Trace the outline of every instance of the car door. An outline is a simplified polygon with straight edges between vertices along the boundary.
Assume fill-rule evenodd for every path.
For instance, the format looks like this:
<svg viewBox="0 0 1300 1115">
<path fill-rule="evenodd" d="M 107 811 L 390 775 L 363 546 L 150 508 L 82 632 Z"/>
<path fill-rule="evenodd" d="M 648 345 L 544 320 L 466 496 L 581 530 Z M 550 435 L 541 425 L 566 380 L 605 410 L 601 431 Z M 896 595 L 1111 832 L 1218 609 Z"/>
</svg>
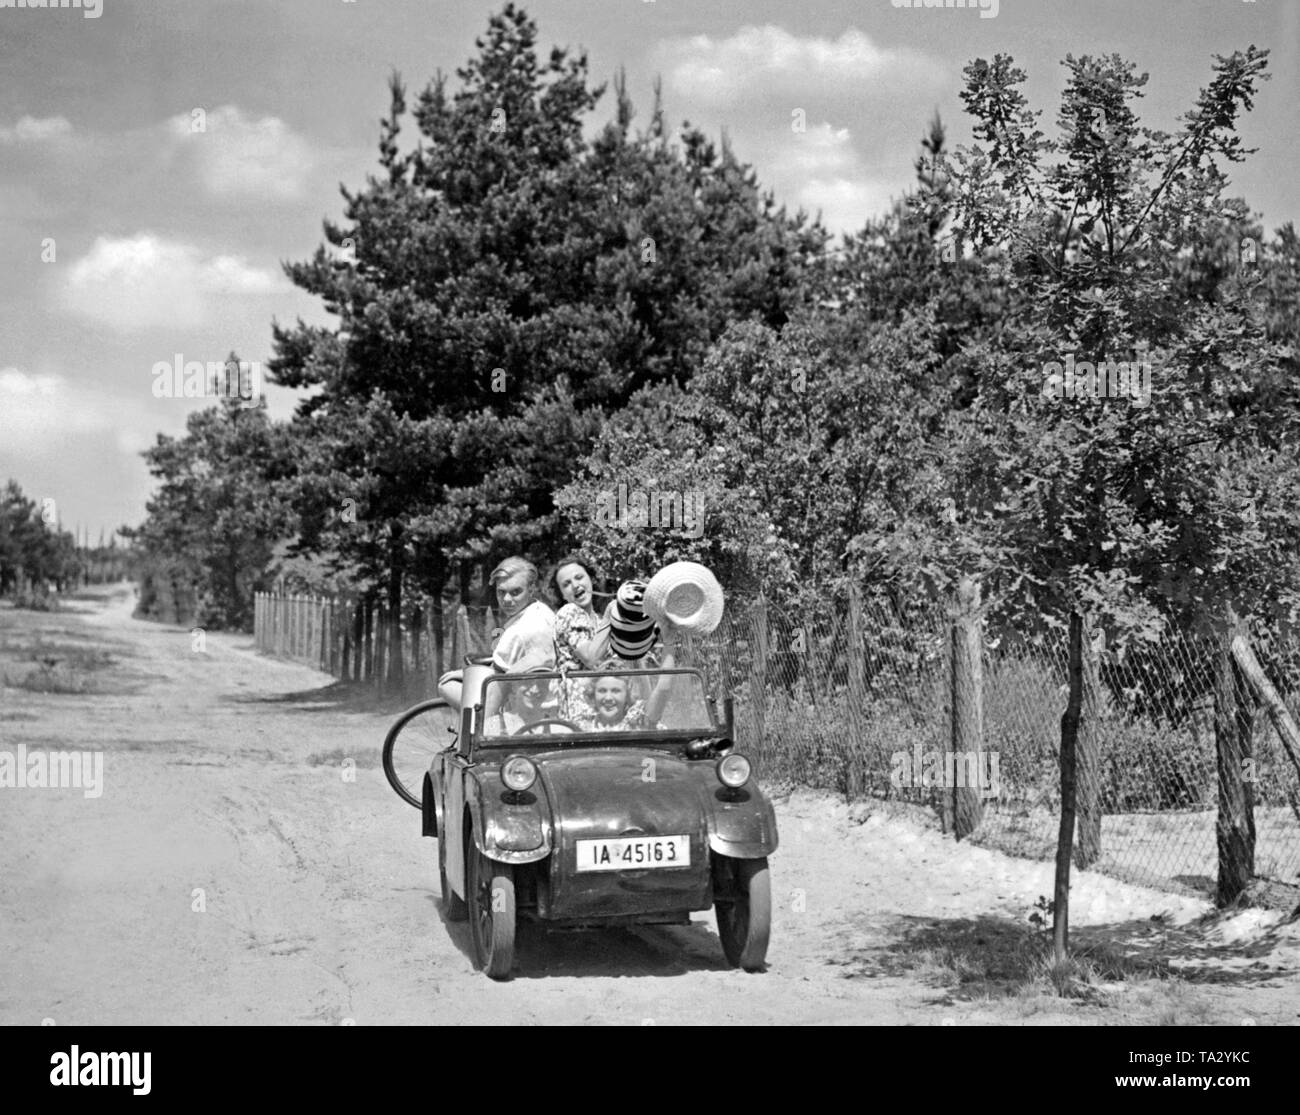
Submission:
<svg viewBox="0 0 1300 1115">
<path fill-rule="evenodd" d="M 453 890 L 462 897 L 466 896 L 464 830 L 466 757 L 457 750 L 449 750 L 445 756 L 443 830 L 439 838 L 447 841 L 445 859 L 448 881 Z"/>
</svg>

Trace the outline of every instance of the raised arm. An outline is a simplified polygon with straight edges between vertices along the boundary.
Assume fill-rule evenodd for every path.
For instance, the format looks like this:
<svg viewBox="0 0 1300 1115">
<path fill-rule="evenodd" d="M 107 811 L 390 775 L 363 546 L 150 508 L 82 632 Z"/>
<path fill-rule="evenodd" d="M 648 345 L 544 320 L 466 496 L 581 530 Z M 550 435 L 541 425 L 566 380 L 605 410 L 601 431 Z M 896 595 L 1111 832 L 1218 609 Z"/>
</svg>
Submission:
<svg viewBox="0 0 1300 1115">
<path fill-rule="evenodd" d="M 671 676 L 660 676 L 646 704 L 646 719 L 649 724 L 658 723 L 668 698 L 672 685 L 676 679 Z M 660 662 L 661 668 L 670 670 L 675 667 L 677 650 L 680 645 L 680 635 L 671 628 L 664 632 L 664 649 Z"/>
</svg>

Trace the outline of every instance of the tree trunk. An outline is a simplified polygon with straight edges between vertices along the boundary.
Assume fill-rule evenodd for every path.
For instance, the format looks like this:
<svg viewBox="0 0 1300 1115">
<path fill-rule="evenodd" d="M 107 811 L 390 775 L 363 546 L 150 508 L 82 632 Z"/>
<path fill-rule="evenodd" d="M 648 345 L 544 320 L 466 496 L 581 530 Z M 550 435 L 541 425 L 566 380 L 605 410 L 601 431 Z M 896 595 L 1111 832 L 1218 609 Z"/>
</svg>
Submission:
<svg viewBox="0 0 1300 1115">
<path fill-rule="evenodd" d="M 1083 870 L 1091 866 L 1101 857 L 1100 756 L 1099 721 L 1100 703 L 1099 655 L 1089 617 L 1085 615 L 1082 619 L 1080 654 L 1081 686 L 1080 720 L 1076 740 L 1076 846 L 1074 850 L 1074 864 Z"/>
<path fill-rule="evenodd" d="M 1245 760 L 1251 757 L 1252 710 L 1250 693 L 1232 655 L 1232 643 L 1243 632 L 1234 610 L 1228 606 L 1221 645 L 1217 683 L 1215 728 L 1218 783 L 1218 814 L 1216 822 L 1216 839 L 1218 854 L 1217 904 L 1222 907 L 1235 903 L 1246 891 L 1254 875 L 1255 828 L 1253 814 L 1253 787 L 1245 777 Z"/>
<path fill-rule="evenodd" d="M 981 782 L 986 769 L 983 742 L 982 624 L 979 615 L 979 587 L 971 578 L 963 578 L 957 593 L 957 613 L 951 631 L 951 767 L 954 777 L 951 785 L 945 788 L 943 813 L 944 829 L 953 831 L 957 840 L 972 834 L 981 822 L 983 809 Z M 977 779 L 974 786 L 968 785 L 972 775 Z M 950 766 L 944 761 L 945 775 Z"/>
<path fill-rule="evenodd" d="M 1061 964 L 1066 960 L 1068 951 L 1068 928 L 1069 886 L 1075 818 L 1076 764 L 1076 748 L 1083 697 L 1083 620 L 1077 612 L 1070 616 L 1069 643 L 1069 696 L 1066 710 L 1061 719 L 1060 769 L 1061 775 L 1061 810 L 1056 857 L 1053 911 L 1053 938 L 1055 962 Z"/>
</svg>

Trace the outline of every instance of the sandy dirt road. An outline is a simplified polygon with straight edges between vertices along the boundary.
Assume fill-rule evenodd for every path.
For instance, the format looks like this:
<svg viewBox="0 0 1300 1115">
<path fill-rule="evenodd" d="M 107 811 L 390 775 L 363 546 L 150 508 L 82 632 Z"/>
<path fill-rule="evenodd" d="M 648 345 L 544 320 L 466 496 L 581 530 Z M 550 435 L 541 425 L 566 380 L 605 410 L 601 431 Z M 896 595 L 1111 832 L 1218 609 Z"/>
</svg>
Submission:
<svg viewBox="0 0 1300 1115">
<path fill-rule="evenodd" d="M 190 632 L 132 620 L 128 594 L 48 617 L 0 611 L 0 635 L 14 639 L 38 623 L 51 639 L 106 647 L 116 660 L 107 695 L 45 694 L 0 687 L 0 748 L 103 750 L 104 793 L 89 801 L 78 789 L 0 789 L 0 1024 L 116 1024 L 648 1024 L 1111 1022 L 1155 1020 L 1131 992 L 1109 1009 L 1049 999 L 960 999 L 904 958 L 926 947 L 940 954 L 983 933 L 1022 925 L 1038 894 L 1050 894 L 1051 868 L 952 843 L 919 822 L 809 794 L 779 801 L 782 847 L 773 858 L 775 915 L 768 972 L 748 975 L 727 968 L 708 914 L 688 927 L 572 934 L 522 929 L 518 973 L 510 982 L 495 984 L 473 970 L 466 927 L 443 922 L 437 888 L 435 841 L 419 837 L 418 813 L 392 795 L 377 761 L 388 715 L 350 710 L 328 696 L 328 676 L 256 655 L 248 637 L 207 634 L 204 653 L 193 650 Z M 1297 1022 L 1300 951 L 1284 939 L 1253 955 L 1251 973 L 1194 993 L 1202 1021 Z M 1169 944 L 1149 937 L 1152 915 L 1167 914 L 1162 932 L 1185 932 L 1204 905 L 1085 874 L 1075 886 L 1075 925 L 1109 927 L 1151 948 Z M 355 781 L 344 780 L 344 757 L 356 760 Z"/>
</svg>

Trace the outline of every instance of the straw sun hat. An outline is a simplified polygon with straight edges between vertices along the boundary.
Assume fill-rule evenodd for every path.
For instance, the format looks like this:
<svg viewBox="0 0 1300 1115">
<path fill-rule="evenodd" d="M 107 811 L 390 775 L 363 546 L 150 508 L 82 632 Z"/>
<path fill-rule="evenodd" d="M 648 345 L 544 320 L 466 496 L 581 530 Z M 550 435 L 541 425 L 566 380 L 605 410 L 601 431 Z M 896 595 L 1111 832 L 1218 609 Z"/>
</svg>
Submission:
<svg viewBox="0 0 1300 1115">
<path fill-rule="evenodd" d="M 696 562 L 680 561 L 667 566 L 652 577 L 645 588 L 643 602 L 645 614 L 657 624 L 671 623 L 681 630 L 693 634 L 706 635 L 715 630 L 721 621 L 724 604 L 722 588 L 709 569 Z"/>
</svg>

